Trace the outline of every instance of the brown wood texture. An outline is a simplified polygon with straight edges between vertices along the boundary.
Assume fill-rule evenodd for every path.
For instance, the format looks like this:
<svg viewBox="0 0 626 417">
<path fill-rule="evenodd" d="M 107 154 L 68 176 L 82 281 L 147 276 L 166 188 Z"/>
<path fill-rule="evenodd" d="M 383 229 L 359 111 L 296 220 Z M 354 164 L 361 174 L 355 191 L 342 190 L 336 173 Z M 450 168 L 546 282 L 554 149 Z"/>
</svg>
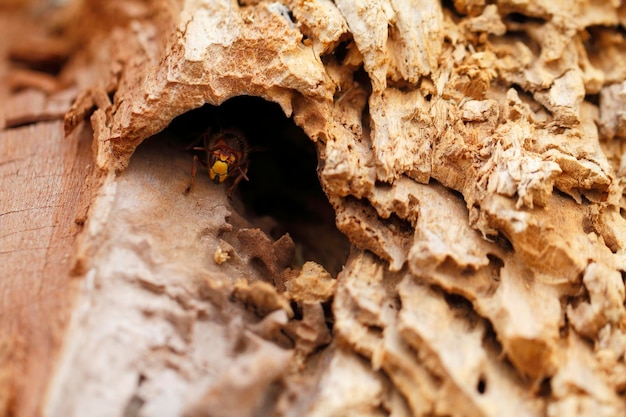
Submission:
<svg viewBox="0 0 626 417">
<path fill-rule="evenodd" d="M 70 1 L 65 4 L 33 0 L 24 22 L 3 16 L 8 42 L 1 45 L 3 85 L 0 108 L 0 415 L 35 417 L 184 416 L 360 417 L 457 416 L 609 416 L 626 414 L 626 151 L 626 3 L 613 1 L 351 0 Z M 250 145 L 250 169 L 231 199 L 202 169 L 189 193 L 190 145 L 203 132 L 221 133 L 227 128 L 240 128 Z"/>
<path fill-rule="evenodd" d="M 1 415 L 37 416 L 46 390 L 72 309 L 77 281 L 72 279 L 70 273 L 71 261 L 76 235 L 80 228 L 75 222 L 86 180 L 91 169 L 90 135 L 82 129 L 65 138 L 62 121 L 36 123 L 0 132 L 0 316 L 0 402 L 5 408 L 0 410 Z"/>
<path fill-rule="evenodd" d="M 79 281 L 71 277 L 72 259 L 77 234 L 82 226 L 75 221 L 85 208 L 80 209 L 86 182 L 92 171 L 90 129 L 84 125 L 69 136 L 65 136 L 63 118 L 75 93 L 66 91 L 55 97 L 59 84 L 55 68 L 62 59 L 65 47 L 47 36 L 45 28 L 33 18 L 35 9 L 46 12 L 45 3 L 14 1 L 0 4 L 0 155 L 0 416 L 39 416 L 72 310 Z"/>
</svg>

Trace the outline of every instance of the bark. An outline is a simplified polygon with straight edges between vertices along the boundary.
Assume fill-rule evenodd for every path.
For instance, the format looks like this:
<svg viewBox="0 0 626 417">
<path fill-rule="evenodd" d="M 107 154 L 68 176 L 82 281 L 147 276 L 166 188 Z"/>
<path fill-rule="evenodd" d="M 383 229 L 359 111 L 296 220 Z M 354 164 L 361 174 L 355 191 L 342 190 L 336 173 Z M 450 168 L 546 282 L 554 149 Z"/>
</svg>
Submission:
<svg viewBox="0 0 626 417">
<path fill-rule="evenodd" d="M 626 6 L 620 2 L 566 1 L 548 2 L 395 0 L 155 1 L 33 3 L 21 9 L 1 9 L 7 32 L 29 34 L 4 45 L 3 131 L 0 135 L 2 266 L 0 412 L 11 416 L 96 416 L 409 416 L 413 415 L 514 416 L 624 415 L 626 406 L 624 278 L 626 274 L 625 165 L 626 105 Z M 201 168 L 190 191 L 191 147 L 202 131 L 216 132 L 239 128 L 250 141 L 248 176 L 229 199 L 226 186 L 213 184 Z M 323 194 L 309 180 L 317 175 Z"/>
</svg>

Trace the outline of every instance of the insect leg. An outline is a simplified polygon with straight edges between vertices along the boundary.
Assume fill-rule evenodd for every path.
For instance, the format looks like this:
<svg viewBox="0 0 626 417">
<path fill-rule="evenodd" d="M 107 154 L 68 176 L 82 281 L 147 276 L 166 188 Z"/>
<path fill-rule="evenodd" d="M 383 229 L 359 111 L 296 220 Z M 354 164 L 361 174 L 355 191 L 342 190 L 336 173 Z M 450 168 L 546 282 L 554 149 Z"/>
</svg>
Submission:
<svg viewBox="0 0 626 417">
<path fill-rule="evenodd" d="M 197 173 L 197 167 L 199 160 L 198 156 L 194 154 L 193 158 L 191 174 L 190 182 L 184 193 L 187 194 L 190 192 L 194 184 L 195 177 Z"/>
<path fill-rule="evenodd" d="M 244 179 L 249 182 L 249 179 L 246 174 L 248 169 L 246 164 L 246 166 L 241 167 L 241 166 L 237 168 L 237 169 L 239 173 L 228 190 L 227 193 L 228 198 L 231 199 L 231 196 L 234 189 L 241 180 Z"/>
<path fill-rule="evenodd" d="M 239 174 L 238 177 L 242 177 L 247 181 L 249 181 L 249 179 L 246 174 L 247 174 L 247 166 L 243 167 L 238 167 Z"/>
</svg>

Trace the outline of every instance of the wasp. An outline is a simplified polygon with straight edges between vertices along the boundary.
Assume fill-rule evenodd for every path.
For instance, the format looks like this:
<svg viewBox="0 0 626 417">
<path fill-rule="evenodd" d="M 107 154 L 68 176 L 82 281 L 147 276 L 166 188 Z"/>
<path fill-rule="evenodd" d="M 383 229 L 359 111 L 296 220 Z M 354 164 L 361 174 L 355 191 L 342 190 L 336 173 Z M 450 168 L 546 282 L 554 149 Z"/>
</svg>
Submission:
<svg viewBox="0 0 626 417">
<path fill-rule="evenodd" d="M 200 147 L 193 147 L 192 150 L 205 152 L 207 157 L 203 160 L 194 154 L 193 160 L 190 185 L 187 187 L 186 194 L 192 189 L 197 171 L 197 167 L 199 163 L 207 168 L 210 179 L 216 184 L 224 183 L 228 179 L 234 179 L 227 192 L 229 199 L 234 189 L 242 179 L 249 180 L 246 174 L 248 167 L 248 156 L 249 150 L 247 140 L 244 134 L 239 129 L 223 129 L 214 133 L 210 130 L 201 135 L 198 141 L 202 141 L 204 146 Z"/>
</svg>

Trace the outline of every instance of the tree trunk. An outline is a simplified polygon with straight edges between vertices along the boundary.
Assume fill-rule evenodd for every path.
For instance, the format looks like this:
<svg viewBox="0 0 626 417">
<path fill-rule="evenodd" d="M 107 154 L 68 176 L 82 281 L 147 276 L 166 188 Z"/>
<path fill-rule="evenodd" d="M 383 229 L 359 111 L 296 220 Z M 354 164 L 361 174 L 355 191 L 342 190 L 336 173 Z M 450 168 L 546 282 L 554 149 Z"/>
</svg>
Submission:
<svg viewBox="0 0 626 417">
<path fill-rule="evenodd" d="M 0 151 L 0 273 L 0 414 L 15 416 L 535 416 L 624 415 L 626 411 L 626 326 L 624 279 L 626 275 L 625 165 L 626 111 L 626 6 L 618 2 L 411 1 L 407 0 L 137 1 L 11 2 L 0 8 L 0 27 L 4 29 Z"/>
</svg>

